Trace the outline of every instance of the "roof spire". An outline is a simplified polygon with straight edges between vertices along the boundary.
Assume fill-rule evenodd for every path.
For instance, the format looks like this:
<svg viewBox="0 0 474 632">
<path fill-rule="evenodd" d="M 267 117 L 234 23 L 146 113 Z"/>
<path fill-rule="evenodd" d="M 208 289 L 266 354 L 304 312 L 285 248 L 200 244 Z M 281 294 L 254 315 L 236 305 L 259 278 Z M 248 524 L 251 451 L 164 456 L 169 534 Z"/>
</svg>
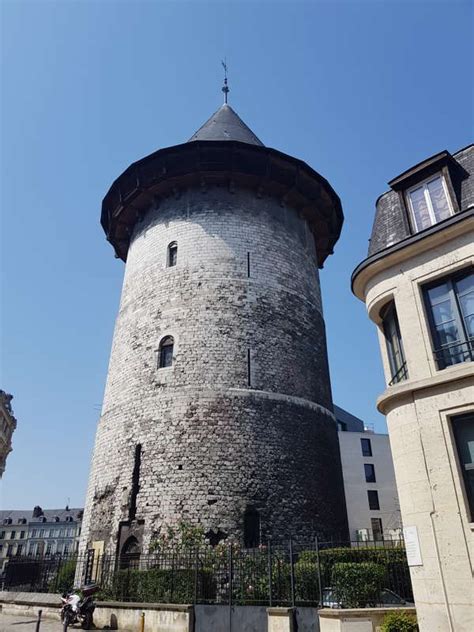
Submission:
<svg viewBox="0 0 474 632">
<path fill-rule="evenodd" d="M 228 102 L 228 94 L 230 90 L 228 86 L 227 73 L 227 68 L 226 57 L 225 60 L 221 62 L 224 69 L 224 84 L 222 88 L 222 92 L 224 93 L 224 103 L 227 104 Z"/>
</svg>

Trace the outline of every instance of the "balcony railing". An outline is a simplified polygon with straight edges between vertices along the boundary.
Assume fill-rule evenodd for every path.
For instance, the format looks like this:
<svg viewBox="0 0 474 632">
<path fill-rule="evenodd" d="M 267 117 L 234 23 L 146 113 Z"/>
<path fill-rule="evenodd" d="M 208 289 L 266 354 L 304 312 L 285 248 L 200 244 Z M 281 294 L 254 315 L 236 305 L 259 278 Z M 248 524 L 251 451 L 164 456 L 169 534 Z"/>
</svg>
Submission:
<svg viewBox="0 0 474 632">
<path fill-rule="evenodd" d="M 408 379 L 408 373 L 406 360 L 392 377 L 391 381 L 389 382 L 389 386 L 391 386 L 407 379 Z"/>
<path fill-rule="evenodd" d="M 470 339 L 469 341 L 452 343 L 450 344 L 434 350 L 434 353 L 438 369 L 441 370 L 449 366 L 465 362 L 474 361 L 474 339 Z"/>
</svg>

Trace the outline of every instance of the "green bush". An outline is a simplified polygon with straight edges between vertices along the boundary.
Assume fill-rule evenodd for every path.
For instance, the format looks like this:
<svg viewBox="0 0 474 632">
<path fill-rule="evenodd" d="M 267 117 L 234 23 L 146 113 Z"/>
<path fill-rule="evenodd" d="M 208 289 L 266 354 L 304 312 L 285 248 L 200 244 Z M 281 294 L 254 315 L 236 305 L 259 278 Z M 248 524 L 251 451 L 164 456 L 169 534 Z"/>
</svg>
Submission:
<svg viewBox="0 0 474 632">
<path fill-rule="evenodd" d="M 346 608 L 362 608 L 368 606 L 374 606 L 379 602 L 380 593 L 384 586 L 386 570 L 382 565 L 371 562 L 350 563 L 344 562 L 339 562 L 333 565 L 332 574 L 332 585 L 336 601 Z"/>
<path fill-rule="evenodd" d="M 62 593 L 68 590 L 74 586 L 74 582 L 76 569 L 76 560 L 72 559 L 62 563 L 55 578 L 50 582 L 48 588 L 49 592 Z"/>
<path fill-rule="evenodd" d="M 319 599 L 319 587 L 318 568 L 316 563 L 306 561 L 300 558 L 294 565 L 295 591 L 295 598 L 296 602 L 317 602 Z"/>
<path fill-rule="evenodd" d="M 404 546 L 396 546 L 392 548 L 367 546 L 359 547 L 340 547 L 329 549 L 320 549 L 319 557 L 323 587 L 330 588 L 332 569 L 336 563 L 350 563 L 371 562 L 382 565 L 386 568 L 386 583 L 384 587 L 390 589 L 407 601 L 413 601 L 413 596 L 410 575 Z M 315 551 L 303 551 L 298 558 L 316 562 L 318 558 Z"/>
<path fill-rule="evenodd" d="M 381 632 L 418 632 L 418 627 L 416 617 L 408 613 L 402 612 L 391 612 L 385 616 L 381 628 Z"/>
<path fill-rule="evenodd" d="M 126 569 L 117 571 L 113 576 L 109 584 L 101 592 L 101 599 L 137 602 L 162 603 L 192 603 L 194 599 L 195 583 L 196 578 L 194 570 L 182 569 L 152 569 L 148 570 Z M 216 593 L 215 583 L 211 572 L 202 569 L 198 574 L 198 585 L 200 594 L 209 595 L 210 599 L 214 598 Z"/>
</svg>

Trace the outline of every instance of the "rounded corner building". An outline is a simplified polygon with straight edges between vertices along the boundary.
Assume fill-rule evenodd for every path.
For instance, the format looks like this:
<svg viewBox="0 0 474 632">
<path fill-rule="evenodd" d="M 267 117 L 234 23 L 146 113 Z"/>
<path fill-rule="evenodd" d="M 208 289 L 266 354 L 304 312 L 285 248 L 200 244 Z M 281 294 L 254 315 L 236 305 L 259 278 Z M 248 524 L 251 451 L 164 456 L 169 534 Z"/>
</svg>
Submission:
<svg viewBox="0 0 474 632">
<path fill-rule="evenodd" d="M 117 257 L 126 262 L 121 302 L 115 328 L 102 412 L 97 431 L 83 525 L 81 548 L 116 554 L 145 552 L 163 527 L 181 522 L 202 526 L 212 543 L 231 535 L 249 548 L 269 536 L 279 540 L 292 535 L 298 538 L 348 533 L 336 423 L 333 412 L 318 272 L 338 238 L 344 220 L 340 200 L 327 181 L 302 161 L 263 145 L 226 102 L 186 143 L 162 149 L 132 164 L 112 185 L 103 201 L 101 223 Z"/>
</svg>

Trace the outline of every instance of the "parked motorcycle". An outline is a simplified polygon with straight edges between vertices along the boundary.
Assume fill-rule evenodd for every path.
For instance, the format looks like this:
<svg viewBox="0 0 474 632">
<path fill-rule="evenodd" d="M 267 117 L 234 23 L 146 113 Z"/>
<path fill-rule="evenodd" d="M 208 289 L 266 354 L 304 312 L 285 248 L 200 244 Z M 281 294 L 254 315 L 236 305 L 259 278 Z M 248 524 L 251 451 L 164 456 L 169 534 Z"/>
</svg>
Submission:
<svg viewBox="0 0 474 632">
<path fill-rule="evenodd" d="M 60 613 L 64 631 L 66 631 L 69 626 L 77 623 L 81 624 L 82 629 L 88 630 L 92 628 L 93 622 L 93 614 L 96 606 L 92 596 L 99 590 L 98 584 L 91 584 L 83 587 L 80 591 L 73 589 L 63 593 L 61 600 L 63 605 Z"/>
</svg>

